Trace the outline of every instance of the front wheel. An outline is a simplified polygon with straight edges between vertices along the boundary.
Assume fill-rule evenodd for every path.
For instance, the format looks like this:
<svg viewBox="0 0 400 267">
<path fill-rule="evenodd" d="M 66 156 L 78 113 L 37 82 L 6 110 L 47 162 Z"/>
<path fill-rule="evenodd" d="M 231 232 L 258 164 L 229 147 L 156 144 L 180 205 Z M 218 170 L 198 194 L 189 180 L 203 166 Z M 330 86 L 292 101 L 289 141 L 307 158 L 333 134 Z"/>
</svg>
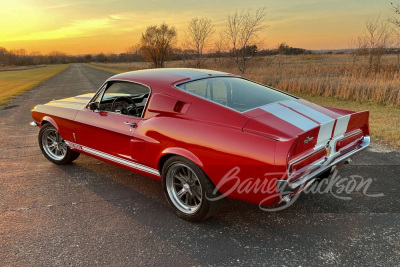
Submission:
<svg viewBox="0 0 400 267">
<path fill-rule="evenodd" d="M 41 150 L 45 157 L 50 161 L 56 164 L 62 165 L 70 163 L 79 157 L 80 153 L 74 151 L 69 148 L 63 139 L 54 126 L 48 123 L 42 126 L 40 130 L 38 139 Z"/>
<path fill-rule="evenodd" d="M 179 156 L 173 156 L 167 160 L 162 169 L 162 182 L 164 193 L 168 201 L 171 206 L 181 218 L 190 221 L 199 221 L 211 216 L 218 211 L 222 204 L 222 199 L 218 200 L 213 200 L 211 199 L 220 196 L 220 194 L 211 181 L 199 166 L 187 159 Z"/>
</svg>

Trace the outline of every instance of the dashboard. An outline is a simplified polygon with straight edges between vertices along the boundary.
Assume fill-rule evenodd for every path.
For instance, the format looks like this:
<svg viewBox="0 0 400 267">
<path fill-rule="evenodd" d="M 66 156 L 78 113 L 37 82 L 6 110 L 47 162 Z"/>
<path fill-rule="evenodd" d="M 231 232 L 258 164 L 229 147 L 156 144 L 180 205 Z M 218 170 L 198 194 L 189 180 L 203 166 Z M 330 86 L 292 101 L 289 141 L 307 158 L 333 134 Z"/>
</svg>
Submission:
<svg viewBox="0 0 400 267">
<path fill-rule="evenodd" d="M 147 102 L 148 96 L 148 94 L 137 97 L 128 97 L 131 99 L 135 102 L 136 107 L 137 111 L 137 114 L 135 114 L 135 110 L 136 109 L 132 108 L 132 104 L 128 102 L 121 99 L 121 100 L 115 103 L 115 110 L 119 113 L 121 113 L 117 111 L 128 110 L 130 110 L 129 115 L 140 117 L 142 113 Z M 114 99 L 108 99 L 101 102 L 99 106 L 99 109 L 105 111 L 112 111 L 112 105 L 113 101 L 117 98 L 112 98 Z M 127 113 L 122 113 L 125 114 Z"/>
<path fill-rule="evenodd" d="M 130 105 L 128 103 L 124 101 L 119 101 L 121 102 L 117 102 L 116 101 L 115 106 L 117 110 L 121 110 L 122 108 L 126 108 Z M 112 103 L 103 103 L 105 104 L 100 104 L 100 110 L 109 111 L 111 111 Z"/>
</svg>

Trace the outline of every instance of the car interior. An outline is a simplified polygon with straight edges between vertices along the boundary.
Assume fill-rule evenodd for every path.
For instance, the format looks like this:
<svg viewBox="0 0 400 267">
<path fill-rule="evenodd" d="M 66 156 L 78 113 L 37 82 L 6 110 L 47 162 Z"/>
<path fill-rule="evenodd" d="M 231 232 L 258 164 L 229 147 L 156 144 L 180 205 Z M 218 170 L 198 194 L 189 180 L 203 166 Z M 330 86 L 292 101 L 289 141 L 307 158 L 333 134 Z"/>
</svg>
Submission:
<svg viewBox="0 0 400 267">
<path fill-rule="evenodd" d="M 99 102 L 99 110 L 118 113 L 120 114 L 129 115 L 137 117 L 141 117 L 142 115 L 150 93 L 150 89 L 146 86 L 139 84 L 128 82 L 122 82 L 118 81 L 108 83 L 106 88 L 104 94 L 100 95 L 97 102 Z"/>
</svg>

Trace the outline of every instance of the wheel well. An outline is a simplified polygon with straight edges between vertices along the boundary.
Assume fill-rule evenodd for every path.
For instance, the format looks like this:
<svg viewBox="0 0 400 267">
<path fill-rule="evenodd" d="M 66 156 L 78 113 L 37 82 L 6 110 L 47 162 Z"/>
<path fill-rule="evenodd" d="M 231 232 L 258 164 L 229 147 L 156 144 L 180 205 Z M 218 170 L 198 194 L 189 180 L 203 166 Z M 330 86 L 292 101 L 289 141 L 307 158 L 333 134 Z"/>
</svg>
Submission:
<svg viewBox="0 0 400 267">
<path fill-rule="evenodd" d="M 51 123 L 49 121 L 45 120 L 44 119 L 41 123 L 41 126 L 46 125 L 44 124 Z"/>
<path fill-rule="evenodd" d="M 158 163 L 158 168 L 160 172 L 161 174 L 162 172 L 162 170 L 164 165 L 169 158 L 175 156 L 180 156 L 176 154 L 165 154 L 167 155 L 163 155 L 160 159 Z"/>
</svg>

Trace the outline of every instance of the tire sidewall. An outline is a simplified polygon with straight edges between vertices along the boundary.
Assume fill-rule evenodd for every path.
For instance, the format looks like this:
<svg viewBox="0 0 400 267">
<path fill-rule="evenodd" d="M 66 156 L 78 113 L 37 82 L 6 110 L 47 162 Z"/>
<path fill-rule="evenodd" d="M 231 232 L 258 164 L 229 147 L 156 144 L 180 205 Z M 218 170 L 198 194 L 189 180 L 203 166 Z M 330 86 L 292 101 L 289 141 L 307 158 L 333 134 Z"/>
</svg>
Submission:
<svg viewBox="0 0 400 267">
<path fill-rule="evenodd" d="M 186 220 L 191 221 L 198 221 L 204 219 L 209 214 L 211 202 L 205 197 L 209 195 L 208 188 L 206 181 L 208 178 L 198 165 L 187 159 L 183 157 L 177 156 L 173 156 L 167 160 L 164 165 L 162 171 L 162 185 L 164 194 L 170 206 L 174 209 L 178 216 Z M 178 162 L 182 163 L 191 168 L 198 178 L 202 188 L 202 200 L 201 204 L 199 208 L 196 212 L 192 214 L 188 214 L 184 213 L 177 208 L 172 202 L 168 193 L 166 183 L 167 173 L 169 168 L 172 164 Z"/>
<path fill-rule="evenodd" d="M 39 146 L 43 154 L 46 158 L 48 160 L 53 163 L 61 165 L 70 163 L 72 161 L 77 158 L 77 157 L 79 154 L 78 152 L 72 151 L 67 145 L 67 152 L 63 159 L 59 160 L 56 160 L 50 157 L 46 152 L 43 147 L 42 138 L 43 134 L 46 129 L 50 128 L 58 132 L 58 130 L 50 123 L 45 123 L 41 128 L 39 132 L 38 138 Z"/>
</svg>

